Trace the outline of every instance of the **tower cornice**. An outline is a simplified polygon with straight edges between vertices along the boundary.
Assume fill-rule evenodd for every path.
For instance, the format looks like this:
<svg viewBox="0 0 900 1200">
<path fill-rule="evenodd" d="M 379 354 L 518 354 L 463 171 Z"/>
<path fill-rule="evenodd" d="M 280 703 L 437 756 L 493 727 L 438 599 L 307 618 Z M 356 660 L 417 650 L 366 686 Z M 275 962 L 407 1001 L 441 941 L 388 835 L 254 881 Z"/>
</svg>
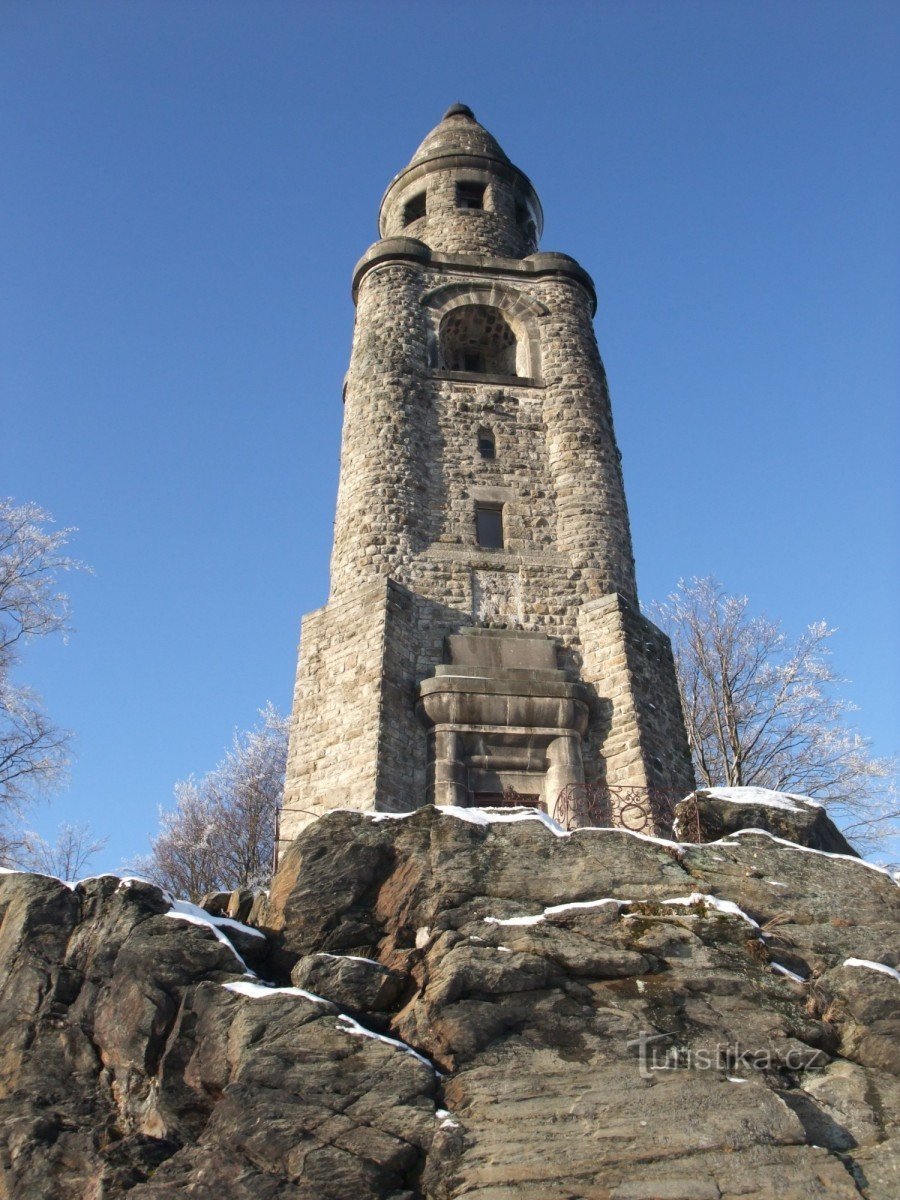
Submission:
<svg viewBox="0 0 900 1200">
<path fill-rule="evenodd" d="M 508 258 L 491 255 L 435 253 L 424 243 L 413 238 L 393 237 L 374 243 L 361 258 L 354 269 L 352 280 L 352 294 L 355 303 L 362 278 L 373 269 L 391 262 L 412 262 L 461 275 L 500 278 L 523 278 L 562 277 L 575 281 L 588 293 L 593 315 L 597 306 L 596 291 L 591 275 L 573 258 L 565 253 L 540 251 L 524 258 Z"/>
</svg>

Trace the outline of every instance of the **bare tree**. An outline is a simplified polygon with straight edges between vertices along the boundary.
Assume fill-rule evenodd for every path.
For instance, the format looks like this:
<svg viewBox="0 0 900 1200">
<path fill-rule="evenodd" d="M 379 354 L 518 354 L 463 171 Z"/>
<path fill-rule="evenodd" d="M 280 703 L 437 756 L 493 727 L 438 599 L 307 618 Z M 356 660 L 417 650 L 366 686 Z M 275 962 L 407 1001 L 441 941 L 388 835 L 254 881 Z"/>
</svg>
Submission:
<svg viewBox="0 0 900 1200">
<path fill-rule="evenodd" d="M 218 766 L 199 780 L 192 778 L 175 785 L 175 810 L 161 812 L 161 829 L 152 842 L 151 854 L 135 863 L 136 868 L 178 896 L 186 896 L 196 902 L 205 892 L 263 885 L 270 876 L 277 814 L 282 798 L 287 750 L 288 721 L 270 704 L 260 711 L 260 722 L 254 729 L 234 735 L 232 747 Z"/>
<path fill-rule="evenodd" d="M 682 705 L 697 777 L 706 786 L 758 786 L 805 795 L 828 804 L 846 832 L 860 842 L 890 834 L 890 822 L 898 816 L 896 796 L 896 760 L 875 758 L 869 742 L 848 724 L 853 707 L 837 690 L 844 681 L 831 665 L 829 641 L 835 631 L 822 621 L 811 625 L 792 643 L 776 621 L 751 613 L 748 597 L 729 595 L 714 578 L 685 580 L 652 614 L 672 639 Z"/>
<path fill-rule="evenodd" d="M 59 573 L 84 567 L 63 552 L 73 528 L 50 531 L 45 527 L 53 521 L 48 513 L 33 503 L 15 505 L 11 499 L 0 500 L 0 820 L 7 825 L 13 813 L 19 815 L 29 801 L 56 782 L 65 767 L 67 734 L 55 727 L 43 711 L 33 691 L 12 679 L 24 645 L 29 641 L 68 629 L 68 598 L 56 589 Z M 17 841 L 7 830 L 0 835 L 0 857 Z"/>
<path fill-rule="evenodd" d="M 63 823 L 59 828 L 59 834 L 56 842 L 52 844 L 35 832 L 28 831 L 23 834 L 13 854 L 15 867 L 57 877 L 66 881 L 73 881 L 80 877 L 86 864 L 107 845 L 108 838 L 96 838 L 89 825 Z"/>
</svg>

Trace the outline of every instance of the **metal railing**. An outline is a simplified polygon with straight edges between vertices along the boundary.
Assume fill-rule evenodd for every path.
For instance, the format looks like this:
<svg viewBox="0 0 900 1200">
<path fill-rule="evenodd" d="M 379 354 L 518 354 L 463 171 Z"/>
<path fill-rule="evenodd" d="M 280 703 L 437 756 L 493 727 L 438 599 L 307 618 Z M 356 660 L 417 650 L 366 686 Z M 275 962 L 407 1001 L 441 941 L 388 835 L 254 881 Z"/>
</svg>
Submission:
<svg viewBox="0 0 900 1200">
<path fill-rule="evenodd" d="M 700 842 L 699 812 L 692 796 L 685 800 L 682 794 L 661 789 L 632 786 L 611 786 L 603 782 L 570 784 L 559 794 L 552 815 L 559 824 L 569 830 L 586 827 L 609 827 L 686 842 Z"/>
</svg>

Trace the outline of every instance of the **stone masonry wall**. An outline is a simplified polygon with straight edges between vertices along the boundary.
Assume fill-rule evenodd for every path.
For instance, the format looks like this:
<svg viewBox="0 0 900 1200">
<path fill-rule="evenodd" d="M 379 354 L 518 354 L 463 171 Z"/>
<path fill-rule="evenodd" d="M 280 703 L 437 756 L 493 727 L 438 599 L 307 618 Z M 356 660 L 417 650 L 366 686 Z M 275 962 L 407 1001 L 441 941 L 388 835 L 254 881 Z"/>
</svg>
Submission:
<svg viewBox="0 0 900 1200">
<path fill-rule="evenodd" d="M 376 791 L 380 808 L 389 811 L 408 811 L 425 803 L 427 738 L 416 714 L 416 684 L 422 646 L 430 641 L 427 614 L 428 602 L 392 581 L 388 581 L 385 596 L 384 641 L 378 736 L 378 767 Z M 430 657 L 440 657 L 443 638 L 442 628 L 437 634 L 437 644 L 433 646 Z"/>
<path fill-rule="evenodd" d="M 596 689 L 597 698 L 584 750 L 586 776 L 642 786 L 691 787 L 670 656 L 626 603 L 636 596 L 628 517 L 605 377 L 593 333 L 590 296 L 576 281 L 559 278 L 524 279 L 509 271 L 502 284 L 526 296 L 533 307 L 541 373 L 538 379 L 464 377 L 429 366 L 430 310 L 421 301 L 458 274 L 447 268 L 392 261 L 374 269 L 361 280 L 352 361 L 347 383 L 342 459 L 329 606 L 304 624 L 304 644 L 315 643 L 301 670 L 289 773 L 291 802 L 301 809 L 340 806 L 414 807 L 424 793 L 427 735 L 415 716 L 416 689 L 444 658 L 444 637 L 473 621 L 543 632 L 557 641 L 562 667 Z M 476 545 L 475 501 L 503 503 L 505 546 L 497 552 Z M 478 452 L 478 432 L 487 426 L 495 436 L 496 458 L 486 460 Z M 334 691 L 332 677 L 359 676 L 360 686 Z"/>
<path fill-rule="evenodd" d="M 604 376 L 591 325 L 590 298 L 579 284 L 565 279 L 522 279 L 513 272 L 502 282 L 511 292 L 524 294 L 547 315 L 534 318 L 542 358 L 540 381 L 455 376 L 428 366 L 429 319 L 421 299 L 448 280 L 448 272 L 395 262 L 372 270 L 361 282 L 352 360 L 347 383 L 342 463 L 332 563 L 332 596 L 375 573 L 387 574 L 417 591 L 427 586 L 433 571 L 423 560 L 435 548 L 458 547 L 463 559 L 484 558 L 475 538 L 474 509 L 476 499 L 503 502 L 508 543 L 498 560 L 516 552 L 530 558 L 551 551 L 579 574 L 582 594 L 635 593 L 634 568 L 623 483 Z M 489 425 L 497 437 L 497 458 L 491 461 L 478 458 L 477 438 L 480 426 Z"/>
<path fill-rule="evenodd" d="M 302 619 L 301 646 L 294 695 L 284 801 L 279 833 L 282 846 L 288 844 L 312 817 L 334 807 L 371 808 L 376 789 L 385 610 L 385 580 L 375 580 L 345 599 L 329 604 Z"/>
<path fill-rule="evenodd" d="M 430 425 L 430 399 L 423 385 L 426 335 L 425 314 L 419 302 L 421 287 L 420 272 L 407 264 L 391 264 L 373 273 L 378 281 L 360 290 L 350 367 L 346 387 L 340 474 L 331 569 L 331 596 L 337 597 L 356 588 L 360 582 L 377 574 L 395 573 L 425 541 L 421 527 L 430 519 L 423 501 L 427 495 L 429 464 L 423 438 Z"/>
<path fill-rule="evenodd" d="M 415 180 L 394 196 L 382 222 L 385 237 L 401 235 L 421 240 L 434 250 L 443 253 L 479 253 L 497 256 L 522 257 L 537 249 L 533 230 L 525 229 L 516 219 L 517 203 L 522 204 L 521 191 L 513 179 L 506 179 L 486 170 L 469 167 L 463 172 L 453 169 L 435 169 L 423 178 Z M 486 184 L 483 210 L 462 210 L 456 207 L 456 186 L 459 178 Z M 424 191 L 426 195 L 427 214 L 408 224 L 404 223 L 405 202 Z"/>
<path fill-rule="evenodd" d="M 588 602 L 579 611 L 579 633 L 583 653 L 582 678 L 593 686 L 601 699 L 601 711 L 590 727 L 585 752 L 587 779 L 604 779 L 611 786 L 653 788 L 686 794 L 694 788 L 694 778 L 685 735 L 669 639 L 622 597 L 614 593 Z"/>
</svg>

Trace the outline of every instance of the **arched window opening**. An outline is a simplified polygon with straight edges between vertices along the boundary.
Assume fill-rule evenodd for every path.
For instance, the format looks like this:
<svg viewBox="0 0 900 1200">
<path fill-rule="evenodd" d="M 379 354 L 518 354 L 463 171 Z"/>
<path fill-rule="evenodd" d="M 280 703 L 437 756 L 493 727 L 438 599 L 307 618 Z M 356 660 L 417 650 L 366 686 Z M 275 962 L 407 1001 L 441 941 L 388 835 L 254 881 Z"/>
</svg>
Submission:
<svg viewBox="0 0 900 1200">
<path fill-rule="evenodd" d="M 485 459 L 492 460 L 496 458 L 496 443 L 494 435 L 491 429 L 487 427 L 482 427 L 478 430 L 477 441 L 477 445 L 480 456 Z"/>
<path fill-rule="evenodd" d="M 465 181 L 456 183 L 456 207 L 460 209 L 473 210 L 483 210 L 486 185 L 482 183 Z"/>
<path fill-rule="evenodd" d="M 465 305 L 452 310 L 443 319 L 440 329 L 440 359 L 443 369 L 493 375 L 516 376 L 516 337 L 499 309 L 483 305 Z"/>
<path fill-rule="evenodd" d="M 403 215 L 403 224 L 406 226 L 417 220 L 426 216 L 426 193 L 423 191 L 408 200 L 404 206 Z"/>
</svg>

